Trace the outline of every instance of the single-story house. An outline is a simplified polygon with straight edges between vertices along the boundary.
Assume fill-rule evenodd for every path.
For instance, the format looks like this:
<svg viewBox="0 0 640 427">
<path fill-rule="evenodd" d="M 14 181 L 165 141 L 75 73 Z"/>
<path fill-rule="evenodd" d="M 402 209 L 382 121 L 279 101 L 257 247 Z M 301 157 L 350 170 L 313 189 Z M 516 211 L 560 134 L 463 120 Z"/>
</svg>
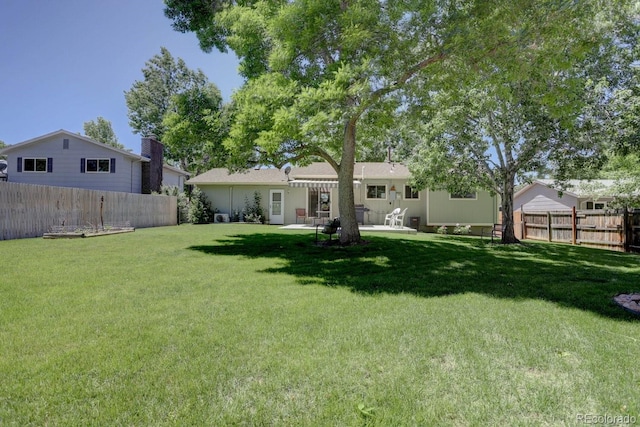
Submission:
<svg viewBox="0 0 640 427">
<path fill-rule="evenodd" d="M 562 191 L 555 187 L 555 182 L 551 179 L 539 179 L 525 186 L 514 194 L 514 210 L 527 212 L 542 211 L 557 211 L 570 210 L 574 207 L 578 210 L 590 210 L 605 209 L 610 201 L 615 197 L 606 191 L 616 182 L 612 180 L 571 180 L 567 182 L 566 190 Z"/>
<path fill-rule="evenodd" d="M 189 174 L 163 164 L 163 145 L 153 138 L 142 138 L 142 146 L 140 155 L 99 142 L 85 136 L 64 130 L 60 130 L 0 149 L 0 155 L 7 155 L 6 181 L 10 182 L 79 188 L 97 190 L 147 194 L 154 191 L 159 192 L 163 183 L 163 179 L 165 172 L 173 186 L 184 182 Z"/>
<path fill-rule="evenodd" d="M 337 174 L 328 163 L 318 162 L 302 167 L 288 167 L 282 170 L 271 168 L 252 169 L 239 173 L 230 173 L 224 168 L 213 169 L 188 180 L 187 184 L 196 186 L 205 194 L 212 205 L 219 213 L 218 218 L 231 219 L 252 202 L 256 191 L 260 194 L 268 223 L 276 224 L 312 223 L 339 216 Z M 491 226 L 497 221 L 498 205 L 495 197 L 484 191 L 467 194 L 450 194 L 444 191 L 421 190 L 417 192 L 409 186 L 410 172 L 404 164 L 388 162 L 355 163 L 353 182 L 356 211 L 359 221 L 365 224 L 383 224 L 386 215 L 396 208 L 406 209 L 404 225 L 416 227 L 464 224 L 475 226 Z"/>
</svg>

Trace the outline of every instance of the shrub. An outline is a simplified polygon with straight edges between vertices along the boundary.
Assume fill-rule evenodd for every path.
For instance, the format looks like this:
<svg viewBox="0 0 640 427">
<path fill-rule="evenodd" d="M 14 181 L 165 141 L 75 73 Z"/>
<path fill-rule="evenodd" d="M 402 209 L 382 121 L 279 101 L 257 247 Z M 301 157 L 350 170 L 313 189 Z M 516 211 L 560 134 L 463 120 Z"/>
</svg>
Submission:
<svg viewBox="0 0 640 427">
<path fill-rule="evenodd" d="M 447 228 L 444 224 L 436 229 L 436 233 L 439 234 L 447 234 L 448 232 Z"/>
<path fill-rule="evenodd" d="M 247 197 L 245 197 L 244 220 L 245 222 L 260 223 L 264 223 L 264 217 L 265 219 L 264 211 L 261 205 L 261 194 L 257 191 L 255 191 L 253 200 L 252 204 Z"/>
<path fill-rule="evenodd" d="M 188 217 L 189 222 L 196 224 L 205 224 L 211 222 L 214 217 L 214 212 L 211 207 L 211 205 L 206 196 L 197 186 L 192 192 L 190 202 L 189 204 Z"/>
<path fill-rule="evenodd" d="M 184 223 L 189 222 L 189 199 L 185 192 L 180 192 L 176 186 L 162 186 L 160 193 L 161 194 L 172 196 L 176 196 L 178 204 L 178 223 Z"/>
<path fill-rule="evenodd" d="M 465 225 L 456 224 L 456 225 L 453 231 L 453 234 L 462 235 L 466 235 L 470 234 L 471 228 L 471 226 L 469 225 L 463 226 Z"/>
</svg>

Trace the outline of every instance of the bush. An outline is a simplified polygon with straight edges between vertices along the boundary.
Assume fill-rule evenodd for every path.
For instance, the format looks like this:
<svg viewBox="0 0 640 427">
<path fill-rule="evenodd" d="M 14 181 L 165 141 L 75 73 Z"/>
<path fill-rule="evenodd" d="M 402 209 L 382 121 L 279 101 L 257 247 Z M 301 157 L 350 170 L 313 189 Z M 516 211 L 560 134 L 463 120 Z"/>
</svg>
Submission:
<svg viewBox="0 0 640 427">
<path fill-rule="evenodd" d="M 436 233 L 439 234 L 447 234 L 448 232 L 448 230 L 446 226 L 444 224 L 436 229 Z"/>
<path fill-rule="evenodd" d="M 255 190 L 254 195 L 253 203 L 252 204 L 246 196 L 245 198 L 244 219 L 245 222 L 258 223 L 264 223 L 265 218 L 264 211 L 261 205 L 261 196 L 259 192 Z"/>
<path fill-rule="evenodd" d="M 453 231 L 453 234 L 462 235 L 466 235 L 470 234 L 471 230 L 471 226 L 469 225 L 463 226 L 465 225 L 456 224 L 456 225 Z"/>
<path fill-rule="evenodd" d="M 189 200 L 187 196 L 184 192 L 180 192 L 176 186 L 162 186 L 160 193 L 165 195 L 172 196 L 176 196 L 178 204 L 178 223 L 184 223 L 189 222 Z"/>
<path fill-rule="evenodd" d="M 195 224 L 205 224 L 211 222 L 214 217 L 214 212 L 211 207 L 211 205 L 207 198 L 198 187 L 195 187 L 191 194 L 188 213 L 188 221 Z"/>
</svg>

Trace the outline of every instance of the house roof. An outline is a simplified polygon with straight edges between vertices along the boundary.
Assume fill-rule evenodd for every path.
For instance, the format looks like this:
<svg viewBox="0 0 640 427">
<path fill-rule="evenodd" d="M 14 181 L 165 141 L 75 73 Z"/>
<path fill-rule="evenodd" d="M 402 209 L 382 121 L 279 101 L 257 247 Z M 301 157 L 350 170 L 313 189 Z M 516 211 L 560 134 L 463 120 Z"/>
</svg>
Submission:
<svg viewBox="0 0 640 427">
<path fill-rule="evenodd" d="M 115 152 L 130 158 L 145 162 L 151 161 L 149 159 L 143 156 L 135 154 L 129 151 L 117 148 L 92 139 L 88 137 L 62 129 L 21 142 L 6 147 L 0 151 L 0 155 L 6 155 L 19 148 L 23 148 L 30 145 L 38 143 L 55 136 L 63 136 L 75 138 L 91 144 L 97 145 L 103 149 Z"/>
<path fill-rule="evenodd" d="M 594 193 L 599 193 L 603 194 L 607 193 L 609 189 L 613 187 L 616 182 L 615 180 L 597 179 L 592 180 L 569 180 L 566 184 L 566 189 L 562 193 L 577 197 L 588 197 L 593 196 Z M 527 185 L 515 193 L 513 197 L 518 197 L 537 185 L 541 185 L 550 188 L 557 188 L 554 179 L 539 179 Z M 614 194 L 608 194 L 612 196 Z"/>
<path fill-rule="evenodd" d="M 272 184 L 287 184 L 287 177 L 283 170 L 273 168 L 265 169 L 250 169 L 244 172 L 230 173 L 227 168 L 215 168 L 188 180 L 186 184 Z"/>
<path fill-rule="evenodd" d="M 181 169 L 167 164 L 163 164 L 163 169 L 166 169 L 173 172 L 187 177 L 191 174 Z"/>
<path fill-rule="evenodd" d="M 266 169 L 251 169 L 244 172 L 230 174 L 226 168 L 218 168 L 210 170 L 187 181 L 188 184 L 259 184 L 270 185 L 288 183 L 284 170 L 272 168 Z M 399 163 L 377 162 L 364 162 L 354 164 L 354 180 L 371 179 L 407 179 L 411 176 L 407 167 Z M 337 174 L 329 164 L 324 162 L 318 162 L 302 167 L 292 167 L 289 176 L 289 180 L 337 180 Z"/>
<path fill-rule="evenodd" d="M 388 179 L 392 178 L 403 179 L 407 179 L 411 176 L 407 167 L 400 163 L 378 162 L 356 162 L 354 166 L 354 179 Z M 325 162 L 317 162 L 304 167 L 292 168 L 290 176 L 295 179 L 337 179 L 337 174 L 329 164 Z"/>
</svg>

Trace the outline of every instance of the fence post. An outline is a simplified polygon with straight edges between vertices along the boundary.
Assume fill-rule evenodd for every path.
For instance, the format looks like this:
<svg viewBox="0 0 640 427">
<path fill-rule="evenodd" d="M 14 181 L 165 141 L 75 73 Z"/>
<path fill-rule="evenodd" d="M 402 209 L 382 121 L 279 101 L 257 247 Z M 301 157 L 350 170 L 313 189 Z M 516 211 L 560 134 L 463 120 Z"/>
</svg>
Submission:
<svg viewBox="0 0 640 427">
<path fill-rule="evenodd" d="M 576 246 L 577 240 L 577 221 L 576 208 L 574 205 L 572 208 L 572 244 Z"/>
<path fill-rule="evenodd" d="M 547 214 L 547 222 L 548 240 L 550 242 L 552 242 L 552 235 L 551 218 L 552 220 L 551 212 L 548 211 Z"/>
<path fill-rule="evenodd" d="M 632 238 L 632 234 L 630 234 L 630 230 L 632 230 L 631 217 L 628 212 L 626 205 L 623 210 L 623 219 L 622 223 L 623 227 L 624 245 L 624 252 L 630 252 L 630 242 Z"/>
<path fill-rule="evenodd" d="M 522 204 L 520 208 L 521 216 L 521 233 L 522 239 L 526 239 L 526 231 L 525 218 L 525 214 L 524 209 Z"/>
</svg>

